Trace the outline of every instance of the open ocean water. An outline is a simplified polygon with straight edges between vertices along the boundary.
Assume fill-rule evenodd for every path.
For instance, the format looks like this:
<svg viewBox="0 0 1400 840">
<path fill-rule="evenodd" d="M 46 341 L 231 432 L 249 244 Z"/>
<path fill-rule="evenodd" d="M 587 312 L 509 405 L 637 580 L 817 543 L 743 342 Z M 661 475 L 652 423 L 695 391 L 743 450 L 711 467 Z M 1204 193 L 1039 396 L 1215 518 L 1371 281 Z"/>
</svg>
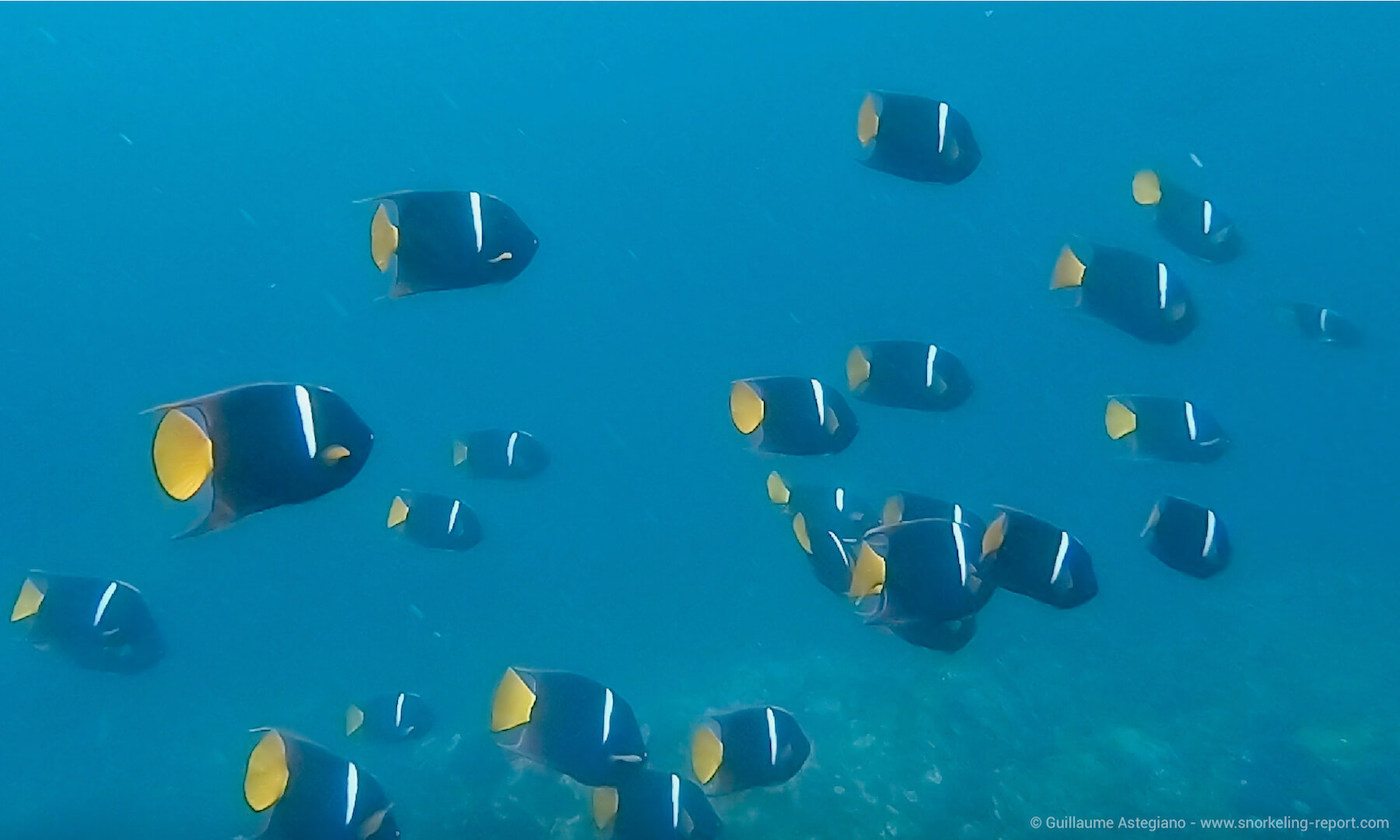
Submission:
<svg viewBox="0 0 1400 840">
<path fill-rule="evenodd" d="M 730 838 L 1017 838 L 1089 818 L 1194 820 L 1161 836 L 1297 835 L 1306 825 L 1207 832 L 1202 819 L 1400 820 L 1397 617 L 1400 210 L 1396 207 L 1400 9 L 1392 4 L 277 4 L 8 5 L 0 31 L 0 175 L 8 288 L 0 328 L 5 385 L 0 407 L 0 587 L 17 591 L 28 569 L 122 579 L 140 588 L 162 626 L 169 652 L 153 670 L 131 676 L 80 670 L 11 627 L 0 649 L 0 802 L 5 838 L 232 838 L 261 830 L 241 791 L 254 726 L 289 727 L 358 762 L 385 786 L 406 839 L 594 837 L 583 788 L 506 758 L 487 731 L 493 685 L 511 664 L 579 671 L 625 695 L 646 729 L 653 767 L 683 771 L 691 728 L 707 710 L 767 702 L 794 711 L 814 745 L 810 763 L 786 786 L 714 799 Z M 1032 511 L 1072 531 L 1092 553 L 1101 593 L 1072 611 L 1002 592 L 981 612 L 977 637 L 954 655 L 919 649 L 870 626 L 814 581 L 763 484 L 772 468 L 809 482 L 953 497 L 990 519 L 996 503 Z M 326 385 L 347 399 L 376 432 L 373 457 L 347 488 L 191 540 L 171 541 L 194 517 L 162 494 L 150 468 L 151 406 L 268 379 Z M 819 378 L 843 390 L 846 349 L 879 337 L 934 341 L 963 358 L 978 386 L 964 407 L 932 415 L 853 402 L 862 431 L 840 455 L 798 458 L 752 453 L 726 415 L 730 382 L 770 373 Z M 540 253 L 506 285 L 390 300 L 369 255 L 370 197 L 405 188 L 478 190 L 503 197 L 540 237 Z M 1202 311 L 1199 329 L 1178 346 L 1150 346 L 1071 308 L 1047 286 L 1059 247 L 1073 234 L 1132 248 L 1179 267 Z M 984 159 L 968 180 L 950 187 L 904 181 L 858 164 L 855 111 L 872 87 L 946 99 L 970 120 Z M 1234 443 L 1218 464 L 1182 466 L 1126 457 L 1102 432 L 1105 395 L 1161 392 L 1209 406 Z M 1246 253 L 1227 265 L 1203 265 L 1171 248 L 1128 192 L 1132 172 L 1149 166 L 1219 200 L 1246 235 Z M 1220 509 L 1236 546 L 1232 566 L 1208 581 L 1182 576 L 1146 554 L 1137 533 L 1162 492 Z M 458 495 L 477 509 L 487 536 L 465 555 L 428 551 L 385 533 L 384 509 L 401 486 Z M 551 449 L 550 469 L 527 483 L 483 483 L 451 469 L 451 439 L 466 428 L 527 428 Z M 346 704 L 399 689 L 422 693 L 439 717 L 428 739 L 389 747 L 345 738 Z M 1350 315 L 1368 335 L 1361 349 L 1310 344 L 1274 316 L 1282 300 L 1310 300 Z M 1331 833 L 1395 837 L 1395 827 Z"/>
</svg>

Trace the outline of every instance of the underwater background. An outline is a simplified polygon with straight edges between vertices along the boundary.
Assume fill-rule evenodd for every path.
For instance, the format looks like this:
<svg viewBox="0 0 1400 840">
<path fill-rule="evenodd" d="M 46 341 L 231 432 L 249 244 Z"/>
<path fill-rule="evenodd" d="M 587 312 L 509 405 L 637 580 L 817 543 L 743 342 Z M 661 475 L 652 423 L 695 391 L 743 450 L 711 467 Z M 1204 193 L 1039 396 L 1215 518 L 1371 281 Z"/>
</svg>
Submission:
<svg viewBox="0 0 1400 840">
<path fill-rule="evenodd" d="M 812 761 L 788 786 L 716 799 L 729 838 L 1023 837 L 1033 816 L 1400 818 L 1397 622 L 1400 465 L 1396 170 L 1399 9 L 1390 4 L 872 4 L 285 4 L 13 5 L 0 29 L 0 187 L 7 211 L 0 415 L 0 582 L 17 590 L 28 569 L 119 578 L 140 587 L 168 638 L 165 660 L 136 677 L 90 672 L 32 648 L 14 626 L 0 649 L 1 806 L 7 838 L 231 838 L 260 830 L 240 787 L 254 726 L 286 726 L 362 763 L 389 791 L 406 838 L 592 838 L 584 790 L 540 769 L 511 765 L 486 731 L 492 687 L 510 664 L 579 671 L 625 695 L 648 732 L 653 767 L 683 770 L 691 727 L 708 710 L 768 702 L 794 711 L 813 743 Z M 762 483 L 770 470 L 881 495 L 905 488 L 956 499 L 989 518 L 996 503 L 1032 511 L 1074 532 L 1094 556 L 1101 593 L 1071 612 L 1003 593 L 986 607 L 973 642 L 953 656 L 917 648 L 868 626 L 813 580 Z M 265 379 L 333 387 L 376 431 L 375 454 L 348 488 L 193 540 L 171 541 L 194 517 L 162 494 L 150 468 L 151 406 Z M 978 386 L 971 401 L 943 415 L 855 404 L 862 433 L 837 456 L 787 459 L 752 453 L 725 414 L 731 380 L 781 373 L 841 384 L 850 344 L 884 337 L 938 342 L 963 358 Z M 400 189 L 472 189 L 502 196 L 540 236 L 540 252 L 522 277 L 501 286 L 391 300 L 368 251 L 369 197 Z M 1149 346 L 1067 307 L 1047 286 L 1058 248 L 1073 234 L 1130 247 L 1179 266 L 1203 312 L 1200 328 L 1179 346 Z M 950 187 L 902 181 L 858 164 L 855 110 L 870 87 L 947 99 L 970 120 L 985 159 L 970 179 Z M 1235 445 L 1213 466 L 1166 464 L 1125 457 L 1101 431 L 1104 396 L 1145 391 L 1208 404 Z M 1169 247 L 1128 193 L 1131 173 L 1149 166 L 1220 199 L 1248 237 L 1245 256 L 1225 266 L 1197 264 Z M 1230 569 L 1206 582 L 1175 573 L 1145 553 L 1137 534 L 1160 493 L 1180 494 L 1221 510 L 1237 549 Z M 482 517 L 486 540 L 464 555 L 428 551 L 386 533 L 383 512 L 401 486 L 462 496 Z M 526 428 L 550 448 L 552 467 L 530 483 L 483 483 L 451 470 L 452 436 L 487 425 Z M 422 693 L 439 717 L 432 737 L 408 746 L 347 741 L 341 728 L 347 703 L 400 689 Z M 1307 343 L 1274 316 L 1283 300 L 1309 300 L 1352 315 L 1369 339 L 1355 351 Z"/>
</svg>

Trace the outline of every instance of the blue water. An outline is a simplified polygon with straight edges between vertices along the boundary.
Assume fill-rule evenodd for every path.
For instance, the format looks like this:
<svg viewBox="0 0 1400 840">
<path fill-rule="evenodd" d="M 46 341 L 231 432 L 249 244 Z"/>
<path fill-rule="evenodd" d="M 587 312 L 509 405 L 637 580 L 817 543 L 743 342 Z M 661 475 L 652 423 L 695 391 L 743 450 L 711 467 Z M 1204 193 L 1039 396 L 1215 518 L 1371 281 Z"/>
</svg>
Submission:
<svg viewBox="0 0 1400 840">
<path fill-rule="evenodd" d="M 69 5 L 12 6 L 0 31 L 0 190 L 5 209 L 4 399 L 0 401 L 0 585 L 17 588 L 29 568 L 127 579 L 143 591 L 170 639 L 167 659 L 138 677 L 82 672 L 11 631 L 0 649 L 0 808 L 9 838 L 235 837 L 260 830 L 240 791 L 252 726 L 288 726 L 358 760 L 390 790 L 406 838 L 590 838 L 585 794 L 542 771 L 510 766 L 485 733 L 492 686 L 509 664 L 589 673 L 624 694 L 648 729 L 655 766 L 681 770 L 690 727 L 706 710 L 762 701 L 792 709 L 815 744 L 812 762 L 789 786 L 716 801 L 732 838 L 1025 837 L 1031 817 L 1400 818 L 1396 646 L 1397 355 L 1396 35 L 1400 14 L 1392 5 L 851 5 Z M 1075 532 L 1094 556 L 1101 594 L 1067 613 L 1003 592 L 984 610 L 975 640 L 953 657 L 915 648 L 868 627 L 814 582 L 762 486 L 775 466 L 803 480 L 951 496 L 987 515 L 998 502 L 1033 511 Z M 373 458 L 348 488 L 195 540 L 171 542 L 194 518 L 162 495 L 150 468 L 151 406 L 263 379 L 323 384 L 346 396 L 377 433 Z M 725 414 L 730 381 L 763 374 L 817 376 L 838 388 L 849 344 L 882 337 L 934 341 L 963 357 L 979 386 L 972 401 L 943 416 L 855 405 L 863 430 L 846 453 L 806 461 L 751 453 Z M 542 240 L 523 276 L 501 287 L 392 300 L 368 253 L 369 195 L 425 188 L 485 190 L 510 202 Z M 1135 248 L 1178 265 L 1202 307 L 1202 326 L 1180 346 L 1150 347 L 1069 308 L 1046 288 L 1056 252 L 1070 234 Z M 902 181 L 856 164 L 855 109 L 872 86 L 947 99 L 970 119 L 985 159 L 969 180 L 950 188 Z M 1236 443 L 1224 460 L 1205 467 L 1128 459 L 1102 435 L 1103 396 L 1126 391 L 1176 395 L 1210 408 Z M 1163 242 L 1127 190 L 1132 171 L 1150 165 L 1213 196 L 1247 234 L 1247 255 L 1225 267 L 1195 264 Z M 1184 578 L 1146 555 L 1136 537 L 1154 498 L 1167 491 L 1217 507 L 1233 530 L 1234 565 L 1208 582 Z M 487 539 L 462 557 L 419 549 L 384 532 L 384 510 L 400 486 L 458 494 L 479 511 Z M 452 435 L 490 425 L 527 428 L 551 448 L 551 469 L 521 486 L 474 482 L 449 468 Z M 347 741 L 339 728 L 348 702 L 404 689 L 434 703 L 440 727 L 428 741 L 394 749 Z M 1291 298 L 1350 313 L 1371 341 L 1355 352 L 1305 343 L 1272 313 Z"/>
</svg>

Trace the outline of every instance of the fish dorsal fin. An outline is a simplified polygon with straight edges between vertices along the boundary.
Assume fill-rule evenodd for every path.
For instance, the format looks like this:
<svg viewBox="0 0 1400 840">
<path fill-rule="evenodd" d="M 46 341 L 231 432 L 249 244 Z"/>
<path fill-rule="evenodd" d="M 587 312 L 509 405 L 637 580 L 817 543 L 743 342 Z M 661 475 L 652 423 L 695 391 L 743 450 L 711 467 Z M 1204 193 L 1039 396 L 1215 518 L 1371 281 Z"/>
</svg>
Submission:
<svg viewBox="0 0 1400 840">
<path fill-rule="evenodd" d="M 862 146 L 867 146 L 878 136 L 880 120 L 880 97 L 873 92 L 867 94 L 863 101 L 858 113 L 857 130 L 858 139 Z"/>
<path fill-rule="evenodd" d="M 491 728 L 493 732 L 502 732 L 522 725 L 530 721 L 537 694 L 525 683 L 515 668 L 508 668 L 496 690 L 493 700 Z"/>
<path fill-rule="evenodd" d="M 254 811 L 261 812 L 275 805 L 285 793 L 290 775 L 285 741 L 277 731 L 267 731 L 249 756 L 245 778 L 245 800 Z"/>
<path fill-rule="evenodd" d="M 1057 260 L 1052 277 L 1051 290 L 1078 287 L 1082 285 L 1086 269 L 1085 265 L 1069 246 L 1064 246 Z"/>
<path fill-rule="evenodd" d="M 1160 180 L 1156 173 L 1150 170 L 1142 170 L 1135 174 L 1132 184 L 1132 192 L 1134 200 L 1139 204 L 1146 206 L 1155 205 L 1160 202 L 1162 194 Z"/>
<path fill-rule="evenodd" d="M 386 523 L 386 528 L 394 528 L 404 523 L 409 515 L 409 506 L 401 496 L 396 495 L 391 504 Z"/>
<path fill-rule="evenodd" d="M 697 729 L 692 738 L 692 768 L 700 784 L 708 784 L 715 776 L 722 763 L 724 749 L 721 739 L 711 726 L 705 725 Z"/>
<path fill-rule="evenodd" d="M 352 735 L 362 727 L 365 719 L 365 715 L 362 709 L 357 706 L 352 704 L 348 708 L 346 712 L 345 730 L 347 736 Z"/>
<path fill-rule="evenodd" d="M 12 609 L 11 622 L 16 622 L 34 615 L 38 612 L 46 595 L 32 579 L 27 577 L 22 586 L 21 591 Z"/>
<path fill-rule="evenodd" d="M 618 808 L 618 794 L 616 789 L 611 787 L 599 787 L 593 791 L 591 802 L 592 816 L 596 827 L 601 831 L 611 825 L 616 816 Z"/>
<path fill-rule="evenodd" d="M 1135 431 L 1137 426 L 1137 418 L 1134 412 L 1114 397 L 1109 400 L 1105 413 L 1105 427 L 1110 438 L 1117 440 Z"/>
<path fill-rule="evenodd" d="M 167 412 L 158 426 L 152 448 L 152 457 L 158 480 L 165 492 L 176 501 L 187 501 L 201 489 L 214 470 L 213 443 L 202 426 L 182 410 L 175 409 Z"/>
<path fill-rule="evenodd" d="M 741 433 L 747 435 L 753 433 L 762 423 L 765 412 L 764 400 L 749 382 L 739 381 L 732 386 L 730 397 L 730 409 L 732 422 Z"/>
<path fill-rule="evenodd" d="M 390 263 L 399 246 L 399 229 L 390 221 L 386 205 L 381 203 L 375 213 L 372 221 L 371 232 L 371 247 L 373 260 L 381 272 L 387 272 L 390 267 Z"/>
<path fill-rule="evenodd" d="M 846 364 L 847 379 L 849 389 L 853 392 L 859 393 L 868 380 L 871 372 L 871 365 L 862 347 L 856 346 L 849 352 Z"/>
</svg>

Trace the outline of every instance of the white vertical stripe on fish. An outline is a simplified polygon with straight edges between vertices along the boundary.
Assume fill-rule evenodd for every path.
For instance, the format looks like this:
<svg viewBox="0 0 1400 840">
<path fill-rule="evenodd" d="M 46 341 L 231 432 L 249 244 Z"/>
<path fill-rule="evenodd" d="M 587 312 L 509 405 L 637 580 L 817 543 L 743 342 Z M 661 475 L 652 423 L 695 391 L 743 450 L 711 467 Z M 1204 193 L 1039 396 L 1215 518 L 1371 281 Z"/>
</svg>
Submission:
<svg viewBox="0 0 1400 840">
<path fill-rule="evenodd" d="M 610 736 L 611 722 L 614 706 L 614 696 L 610 689 L 605 689 L 605 703 L 604 710 L 602 739 L 605 744 Z"/>
<path fill-rule="evenodd" d="M 1050 580 L 1051 585 L 1056 582 L 1061 572 L 1063 563 L 1066 557 L 1070 545 L 1068 532 L 1062 530 L 1060 542 L 1055 562 Z"/>
<path fill-rule="evenodd" d="M 474 191 L 470 193 L 470 200 L 475 237 L 476 251 L 481 254 L 483 247 L 483 224 L 481 214 L 481 198 L 479 193 Z"/>
<path fill-rule="evenodd" d="M 355 809 L 358 792 L 358 774 L 357 767 L 353 762 L 349 762 L 348 767 L 346 787 L 346 808 L 344 825 L 350 825 Z"/>
<path fill-rule="evenodd" d="M 1167 306 L 1167 298 L 1168 276 L 1167 268 L 1164 263 L 1158 263 L 1158 280 L 1159 308 L 1165 310 Z"/>
<path fill-rule="evenodd" d="M 97 610 L 93 619 L 92 626 L 97 627 L 102 619 L 117 588 L 117 582 L 111 582 L 105 590 L 100 600 Z"/>
<path fill-rule="evenodd" d="M 513 465 L 514 451 L 519 435 L 519 431 L 513 431 L 508 438 L 507 449 L 507 465 L 509 466 Z"/>
<path fill-rule="evenodd" d="M 1193 441 L 1197 440 L 1197 427 L 1194 412 L 1194 408 L 1192 403 L 1188 401 L 1185 404 L 1185 413 L 1187 424 L 1189 439 Z"/>
<path fill-rule="evenodd" d="M 765 709 L 766 714 L 770 752 L 770 764 L 775 766 L 777 760 L 778 742 L 776 730 L 776 723 L 773 708 L 769 707 Z"/>
<path fill-rule="evenodd" d="M 933 380 L 935 360 L 937 353 L 937 347 L 933 345 L 929 345 L 926 361 L 926 386 L 931 388 Z"/>
<path fill-rule="evenodd" d="M 680 817 L 680 780 L 678 775 L 672 773 L 671 778 L 671 796 L 673 829 L 679 827 Z"/>
<path fill-rule="evenodd" d="M 1209 556 L 1212 550 L 1216 527 L 1216 518 L 1214 512 L 1208 509 L 1207 512 L 1207 523 L 1205 539 L 1201 555 L 1204 558 Z"/>
<path fill-rule="evenodd" d="M 450 513 L 447 529 L 450 534 L 454 527 L 459 514 L 461 504 L 460 500 L 454 500 Z"/>
<path fill-rule="evenodd" d="M 962 585 L 966 585 L 968 573 L 965 544 L 962 532 L 962 528 L 955 522 L 951 526 L 956 548 Z"/>
<path fill-rule="evenodd" d="M 307 447 L 308 457 L 314 459 L 318 451 L 314 420 L 308 391 L 303 385 L 295 385 L 295 395 L 303 434 Z"/>
<path fill-rule="evenodd" d="M 945 146 L 946 123 L 949 109 L 946 102 L 938 102 L 938 137 L 937 152 L 941 154 Z"/>
</svg>

